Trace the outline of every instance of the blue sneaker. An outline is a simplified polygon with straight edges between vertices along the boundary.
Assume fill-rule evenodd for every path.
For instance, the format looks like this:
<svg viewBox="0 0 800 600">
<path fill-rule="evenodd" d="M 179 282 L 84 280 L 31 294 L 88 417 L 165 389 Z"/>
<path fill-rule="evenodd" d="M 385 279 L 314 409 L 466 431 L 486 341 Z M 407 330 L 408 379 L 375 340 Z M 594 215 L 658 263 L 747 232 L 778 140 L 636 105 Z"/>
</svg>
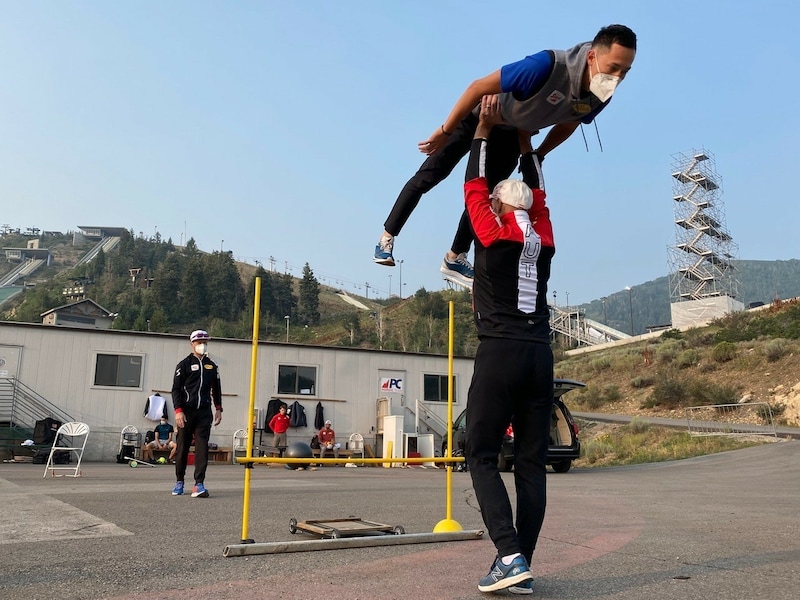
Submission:
<svg viewBox="0 0 800 600">
<path fill-rule="evenodd" d="M 466 253 L 461 253 L 452 261 L 448 260 L 446 255 L 440 268 L 443 275 L 444 279 L 471 290 L 474 276 L 474 271 L 472 266 L 466 258 Z"/>
<path fill-rule="evenodd" d="M 513 560 L 510 565 L 504 565 L 499 557 L 496 558 L 489 573 L 480 580 L 478 586 L 479 591 L 484 592 L 491 592 L 505 589 L 533 578 L 526 560 L 521 554 Z"/>
<path fill-rule="evenodd" d="M 529 580 L 522 583 L 516 584 L 509 587 L 508 590 L 511 594 L 522 595 L 528 595 L 533 594 L 532 583 L 533 581 Z"/>
<path fill-rule="evenodd" d="M 182 481 L 177 481 L 172 491 L 172 495 L 174 496 L 183 495 L 184 493 L 184 482 Z"/>
<path fill-rule="evenodd" d="M 208 490 L 204 487 L 203 483 L 196 483 L 193 488 L 191 496 L 193 498 L 199 498 L 197 497 L 205 498 L 209 496 Z"/>
<path fill-rule="evenodd" d="M 375 263 L 387 266 L 395 266 L 395 261 L 392 254 L 394 241 L 394 236 L 383 234 L 376 246 L 373 260 Z"/>
</svg>

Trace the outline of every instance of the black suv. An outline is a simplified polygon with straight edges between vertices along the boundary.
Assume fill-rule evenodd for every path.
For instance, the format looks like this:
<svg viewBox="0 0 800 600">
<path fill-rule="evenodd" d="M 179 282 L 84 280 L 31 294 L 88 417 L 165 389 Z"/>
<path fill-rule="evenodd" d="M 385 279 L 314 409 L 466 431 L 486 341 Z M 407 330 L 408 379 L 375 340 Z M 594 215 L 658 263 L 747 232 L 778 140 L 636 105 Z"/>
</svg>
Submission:
<svg viewBox="0 0 800 600">
<path fill-rule="evenodd" d="M 567 407 L 561 398 L 568 391 L 585 387 L 584 383 L 572 380 L 554 379 L 554 401 L 547 462 L 556 473 L 566 473 L 571 467 L 572 461 L 580 457 L 580 442 L 578 438 L 579 429 Z M 505 436 L 501 452 L 498 458 L 498 466 L 501 471 L 511 471 L 514 463 L 514 441 L 512 429 L 510 425 Z M 453 439 L 456 452 L 463 454 L 466 429 L 466 409 L 453 421 Z M 442 454 L 446 456 L 447 448 L 447 442 L 446 437 L 442 444 Z"/>
</svg>

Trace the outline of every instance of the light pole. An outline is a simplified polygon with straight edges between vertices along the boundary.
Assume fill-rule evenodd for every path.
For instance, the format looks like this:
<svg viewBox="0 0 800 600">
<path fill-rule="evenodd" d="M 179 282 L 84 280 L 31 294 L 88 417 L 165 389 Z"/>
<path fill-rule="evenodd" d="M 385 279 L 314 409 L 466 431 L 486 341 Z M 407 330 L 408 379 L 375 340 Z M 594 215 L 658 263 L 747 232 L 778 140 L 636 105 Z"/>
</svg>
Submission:
<svg viewBox="0 0 800 600">
<path fill-rule="evenodd" d="M 569 293 L 567 292 L 565 292 L 566 296 L 566 306 L 568 312 L 570 307 L 569 302 Z"/>
<path fill-rule="evenodd" d="M 632 289 L 630 286 L 626 286 L 626 290 L 628 291 L 629 297 L 630 324 L 631 334 L 633 337 L 634 333 L 634 325 L 632 307 Z"/>
<path fill-rule="evenodd" d="M 290 317 L 289 315 L 285 315 L 286 325 L 286 341 L 288 344 L 289 340 L 289 331 L 290 321 Z"/>
<path fill-rule="evenodd" d="M 402 300 L 403 289 L 402 276 L 402 268 L 403 260 L 401 259 L 396 262 L 399 266 L 399 299 Z"/>
<path fill-rule="evenodd" d="M 388 276 L 389 282 L 389 286 L 388 299 L 392 298 L 391 297 L 391 280 L 392 276 L 390 273 Z"/>
<path fill-rule="evenodd" d="M 557 299 L 556 301 L 557 295 L 557 293 L 554 289 L 553 292 L 553 306 L 556 307 L 557 307 Z"/>
<path fill-rule="evenodd" d="M 603 324 L 607 326 L 607 322 L 606 303 L 607 297 L 602 297 L 601 300 L 602 300 L 603 310 L 603 318 L 604 316 Z M 608 342 L 608 338 L 607 333 L 604 333 L 604 340 Z"/>
</svg>

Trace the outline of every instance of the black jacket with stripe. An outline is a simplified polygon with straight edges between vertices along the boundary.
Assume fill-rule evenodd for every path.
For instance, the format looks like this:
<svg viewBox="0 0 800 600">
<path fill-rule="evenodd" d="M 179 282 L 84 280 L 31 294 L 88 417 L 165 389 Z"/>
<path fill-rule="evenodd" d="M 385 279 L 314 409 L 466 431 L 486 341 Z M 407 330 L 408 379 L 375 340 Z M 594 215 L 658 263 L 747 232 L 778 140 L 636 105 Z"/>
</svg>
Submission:
<svg viewBox="0 0 800 600">
<path fill-rule="evenodd" d="M 538 161 L 533 153 L 528 153 L 520 159 L 520 169 L 533 194 L 533 204 L 528 211 L 519 209 L 499 217 L 492 211 L 485 171 L 486 140 L 476 139 L 473 143 L 468 166 L 465 187 L 465 203 L 476 238 L 473 290 L 474 318 L 479 337 L 498 337 L 546 343 L 550 342 L 549 309 L 546 298 L 551 262 L 555 249 L 548 209 L 545 204 L 545 192 Z"/>
</svg>

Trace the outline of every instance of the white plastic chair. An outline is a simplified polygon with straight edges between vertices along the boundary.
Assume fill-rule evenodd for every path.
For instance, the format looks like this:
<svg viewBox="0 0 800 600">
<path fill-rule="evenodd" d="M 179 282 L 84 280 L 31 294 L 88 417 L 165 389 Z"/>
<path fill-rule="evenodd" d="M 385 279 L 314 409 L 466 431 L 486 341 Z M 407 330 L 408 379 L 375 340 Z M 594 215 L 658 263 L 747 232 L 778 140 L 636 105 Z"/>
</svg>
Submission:
<svg viewBox="0 0 800 600">
<path fill-rule="evenodd" d="M 233 464 L 237 464 L 236 460 L 237 456 L 246 456 L 247 440 L 247 430 L 243 429 L 238 429 L 233 435 L 231 458 Z"/>
<path fill-rule="evenodd" d="M 361 433 L 354 433 L 350 435 L 348 443 L 348 448 L 351 452 L 351 457 L 355 457 L 358 453 L 362 459 L 365 457 L 364 452 L 364 439 Z"/>
<path fill-rule="evenodd" d="M 132 425 L 127 425 L 121 430 L 120 441 L 119 456 L 123 456 L 123 449 L 130 449 L 124 455 L 136 459 L 140 458 L 141 448 L 141 435 L 136 427 Z"/>
<path fill-rule="evenodd" d="M 56 476 L 55 470 L 65 470 L 72 471 L 72 474 L 58 475 L 63 476 L 77 477 L 81 476 L 80 468 L 83 454 L 90 430 L 87 424 L 80 422 L 67 422 L 60 426 L 56 433 L 46 465 L 43 477 L 46 477 L 49 469 L 52 476 Z M 53 462 L 54 452 L 64 452 L 75 453 L 77 457 L 77 462 L 74 467 L 66 465 L 55 465 Z M 58 444 L 62 436 L 70 438 L 70 442 L 68 446 L 59 446 Z M 83 437 L 82 445 L 76 438 Z"/>
</svg>

